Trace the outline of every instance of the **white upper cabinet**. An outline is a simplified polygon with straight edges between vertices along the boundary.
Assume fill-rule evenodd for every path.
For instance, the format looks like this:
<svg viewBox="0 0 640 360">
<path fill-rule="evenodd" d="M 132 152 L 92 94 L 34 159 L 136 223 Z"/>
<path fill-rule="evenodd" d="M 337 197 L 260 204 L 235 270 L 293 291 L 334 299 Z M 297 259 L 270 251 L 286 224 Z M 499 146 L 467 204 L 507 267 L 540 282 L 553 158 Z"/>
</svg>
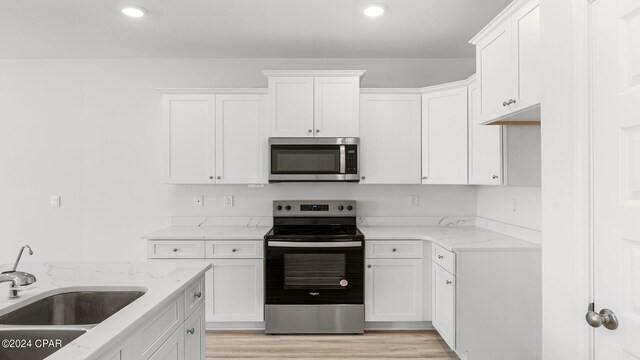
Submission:
<svg viewBox="0 0 640 360">
<path fill-rule="evenodd" d="M 469 162 L 469 184 L 476 185 L 501 185 L 503 180 L 502 162 L 503 158 L 502 145 L 502 126 L 493 125 L 489 126 L 480 124 L 479 103 L 478 91 L 475 81 L 468 86 L 468 98 Z"/>
<path fill-rule="evenodd" d="M 360 144 L 360 164 L 361 184 L 420 184 L 421 173 L 421 95 L 417 93 L 365 93 L 360 96 L 360 131 L 361 135 Z"/>
<path fill-rule="evenodd" d="M 516 0 L 477 35 L 470 42 L 476 46 L 477 72 L 477 77 L 480 94 L 480 116 L 482 123 L 490 123 L 496 121 L 540 121 L 540 66 L 539 62 L 540 56 L 539 39 L 540 27 L 539 0 Z"/>
<path fill-rule="evenodd" d="M 246 184 L 267 182 L 266 134 L 264 130 L 266 98 L 265 91 L 234 89 L 220 89 L 200 90 L 202 93 L 190 93 L 186 90 L 176 89 L 163 89 L 163 116 L 165 141 L 164 182 L 171 184 Z"/>
<path fill-rule="evenodd" d="M 313 136 L 314 120 L 314 81 L 313 77 L 269 77 L 270 119 L 270 136 L 291 137 Z"/>
<path fill-rule="evenodd" d="M 468 180 L 467 145 L 468 122 L 467 113 L 467 81 L 423 89 L 422 102 L 422 184 L 467 184 Z"/>
<path fill-rule="evenodd" d="M 269 137 L 359 137 L 359 97 L 360 79 L 365 71 L 263 71 L 268 78 L 269 94 Z"/>
<path fill-rule="evenodd" d="M 240 184 L 267 183 L 266 163 L 268 163 L 266 155 L 266 137 L 263 130 L 266 96 L 260 95 L 232 94 L 234 95 L 216 95 L 216 183 L 225 184 Z"/>
<path fill-rule="evenodd" d="M 358 77 L 316 77 L 314 81 L 314 132 L 315 136 L 333 137 L 359 137 L 359 99 L 360 89 Z"/>
<path fill-rule="evenodd" d="M 176 94 L 164 94 L 163 99 L 163 120 L 165 145 L 164 168 L 164 183 L 203 184 L 214 182 L 213 175 L 215 171 L 215 96 L 207 94 L 192 94 L 188 95 Z"/>
</svg>

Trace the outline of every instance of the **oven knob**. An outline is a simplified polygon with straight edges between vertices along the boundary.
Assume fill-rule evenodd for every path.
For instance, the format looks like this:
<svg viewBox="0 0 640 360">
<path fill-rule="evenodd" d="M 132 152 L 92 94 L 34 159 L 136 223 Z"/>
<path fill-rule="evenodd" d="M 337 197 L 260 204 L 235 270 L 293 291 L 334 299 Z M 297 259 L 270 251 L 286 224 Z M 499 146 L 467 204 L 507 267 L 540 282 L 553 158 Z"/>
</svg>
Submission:
<svg viewBox="0 0 640 360">
<path fill-rule="evenodd" d="M 343 211 L 344 210 L 344 206 L 343 205 L 339 205 L 338 208 L 339 211 Z"/>
<path fill-rule="evenodd" d="M 290 211 L 291 210 L 291 206 L 289 205 L 288 205 L 284 208 L 288 211 Z"/>
<path fill-rule="evenodd" d="M 353 210 L 353 206 L 349 205 L 348 204 L 347 209 L 348 211 L 352 211 Z"/>
<path fill-rule="evenodd" d="M 282 205 L 279 205 L 275 208 L 279 211 L 281 211 L 283 209 Z"/>
<path fill-rule="evenodd" d="M 348 285 L 348 281 L 346 279 L 342 279 L 340 282 L 340 286 L 342 287 L 346 287 Z"/>
</svg>

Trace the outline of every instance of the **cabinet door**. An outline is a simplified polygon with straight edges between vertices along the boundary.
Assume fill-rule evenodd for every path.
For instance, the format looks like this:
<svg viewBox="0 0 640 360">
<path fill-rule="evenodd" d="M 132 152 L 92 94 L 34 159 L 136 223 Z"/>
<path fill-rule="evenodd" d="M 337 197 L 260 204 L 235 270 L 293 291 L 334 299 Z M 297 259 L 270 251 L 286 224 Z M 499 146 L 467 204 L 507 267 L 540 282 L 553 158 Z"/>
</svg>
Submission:
<svg viewBox="0 0 640 360">
<path fill-rule="evenodd" d="M 194 311 L 186 321 L 184 326 L 185 330 L 184 335 L 185 333 L 184 360 L 203 360 L 205 357 L 205 317 L 204 304 Z"/>
<path fill-rule="evenodd" d="M 432 290 L 432 323 L 434 327 L 439 333 L 451 349 L 455 349 L 455 277 L 435 263 L 432 263 Z"/>
<path fill-rule="evenodd" d="M 160 347 L 155 353 L 148 358 L 148 360 L 184 360 L 184 354 L 185 328 L 182 324 Z"/>
<path fill-rule="evenodd" d="M 478 78 L 480 85 L 480 101 L 482 121 L 490 121 L 505 115 L 510 112 L 509 105 L 504 105 L 511 99 L 516 100 L 514 80 L 512 73 L 512 62 L 510 21 L 496 29 L 493 33 L 477 46 L 477 62 Z"/>
<path fill-rule="evenodd" d="M 470 85 L 468 94 L 469 106 L 468 126 L 469 132 L 469 184 L 476 185 L 500 185 L 502 182 L 502 162 L 503 158 L 502 153 L 502 126 L 494 125 L 480 125 L 479 102 L 478 90 L 475 83 Z"/>
<path fill-rule="evenodd" d="M 468 141 L 467 86 L 442 91 L 422 95 L 422 183 L 427 184 L 467 184 L 468 170 Z"/>
<path fill-rule="evenodd" d="M 314 82 L 314 132 L 315 136 L 324 137 L 359 137 L 359 77 L 315 77 Z"/>
<path fill-rule="evenodd" d="M 267 183 L 266 166 L 267 162 L 266 153 L 267 146 L 266 139 L 263 129 L 263 123 L 265 107 L 265 95 L 255 95 L 241 94 L 237 95 L 216 95 L 216 182 L 222 184 L 232 184 Z"/>
<path fill-rule="evenodd" d="M 314 81 L 313 77 L 269 77 L 269 88 L 270 136 L 289 137 L 294 137 L 313 136 L 314 98 L 313 94 L 314 88 Z"/>
<path fill-rule="evenodd" d="M 207 308 L 207 322 L 258 322 L 264 320 L 263 272 L 263 259 L 221 259 L 212 261 L 212 268 L 206 288 L 208 293 L 206 298 Z"/>
<path fill-rule="evenodd" d="M 361 99 L 361 123 L 360 127 L 361 139 L 360 169 L 361 175 L 361 183 L 368 184 L 419 184 L 421 175 L 421 96 L 417 94 L 362 94 Z"/>
<path fill-rule="evenodd" d="M 540 16 L 539 1 L 534 0 L 527 3 L 513 15 L 511 24 L 512 28 L 512 46 L 514 53 L 514 75 L 517 80 L 517 87 L 516 91 L 517 103 L 511 106 L 511 111 L 515 111 L 524 109 L 540 103 L 541 94 L 540 81 L 541 77 L 540 66 L 541 51 L 540 46 Z"/>
<path fill-rule="evenodd" d="M 165 183 L 178 184 L 204 184 L 214 182 L 215 170 L 215 95 L 163 95 L 163 116 L 165 145 L 164 176 Z"/>
<path fill-rule="evenodd" d="M 422 321 L 422 259 L 366 259 L 367 267 L 365 282 L 365 321 Z"/>
</svg>

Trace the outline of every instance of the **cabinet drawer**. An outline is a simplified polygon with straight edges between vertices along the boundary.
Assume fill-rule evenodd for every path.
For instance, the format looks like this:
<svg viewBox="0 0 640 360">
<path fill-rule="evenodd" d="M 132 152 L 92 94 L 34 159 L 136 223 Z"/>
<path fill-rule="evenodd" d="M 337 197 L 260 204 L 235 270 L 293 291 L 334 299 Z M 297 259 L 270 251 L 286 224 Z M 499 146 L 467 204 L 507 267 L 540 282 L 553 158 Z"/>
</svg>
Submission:
<svg viewBox="0 0 640 360">
<path fill-rule="evenodd" d="M 263 241 L 206 241 L 206 258 L 252 258 L 259 259 L 263 258 Z"/>
<path fill-rule="evenodd" d="M 184 300 L 181 295 L 177 300 L 164 307 L 152 320 L 148 322 L 139 330 L 138 336 L 139 345 L 142 350 L 142 358 L 146 359 L 160 347 L 183 322 L 184 318 Z"/>
<path fill-rule="evenodd" d="M 423 256 L 423 241 L 367 241 L 365 245 L 366 249 L 366 258 L 385 258 L 389 259 L 398 258 L 408 258 L 421 259 Z"/>
<path fill-rule="evenodd" d="M 185 318 L 189 317 L 193 311 L 199 307 L 204 301 L 205 295 L 205 282 L 204 276 L 184 291 L 184 300 Z"/>
<path fill-rule="evenodd" d="M 204 241 L 148 241 L 147 253 L 147 257 L 151 259 L 204 259 Z"/>
<path fill-rule="evenodd" d="M 436 244 L 432 244 L 432 260 L 443 268 L 451 274 L 455 275 L 455 253 L 449 251 Z"/>
</svg>

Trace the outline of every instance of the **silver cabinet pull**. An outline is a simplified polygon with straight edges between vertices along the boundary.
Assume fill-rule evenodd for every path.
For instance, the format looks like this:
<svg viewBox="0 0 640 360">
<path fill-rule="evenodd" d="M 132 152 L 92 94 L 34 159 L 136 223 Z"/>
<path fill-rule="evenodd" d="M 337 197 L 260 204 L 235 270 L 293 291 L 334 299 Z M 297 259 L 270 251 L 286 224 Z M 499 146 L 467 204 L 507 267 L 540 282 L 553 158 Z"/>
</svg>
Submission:
<svg viewBox="0 0 640 360">
<path fill-rule="evenodd" d="M 503 101 L 503 107 L 507 107 L 505 106 L 510 105 L 505 101 Z"/>
<path fill-rule="evenodd" d="M 316 129 L 315 132 L 318 133 L 320 132 L 320 129 Z"/>
<path fill-rule="evenodd" d="M 427 180 L 427 176 L 422 176 L 422 180 Z"/>
<path fill-rule="evenodd" d="M 195 328 L 191 328 L 187 330 L 187 333 L 193 335 L 195 332 Z"/>
<path fill-rule="evenodd" d="M 364 179 L 367 177 L 363 176 L 361 178 L 362 180 L 366 180 Z"/>
<path fill-rule="evenodd" d="M 312 133 L 314 131 L 312 129 L 308 129 L 308 133 Z"/>
<path fill-rule="evenodd" d="M 452 284 L 452 281 L 446 280 L 446 284 L 448 285 Z"/>
<path fill-rule="evenodd" d="M 493 179 L 497 179 L 500 177 L 497 175 L 493 175 L 492 177 Z"/>
<path fill-rule="evenodd" d="M 438 257 L 437 255 L 438 259 L 442 259 L 445 257 L 442 255 L 438 255 Z"/>
<path fill-rule="evenodd" d="M 393 248 L 392 251 L 392 252 L 396 252 L 397 250 L 397 248 Z"/>
<path fill-rule="evenodd" d="M 366 266 L 369 268 L 371 268 L 373 266 L 369 264 L 369 265 Z"/>
<path fill-rule="evenodd" d="M 173 247 L 172 252 L 174 252 L 174 253 L 179 251 L 179 249 L 178 248 L 174 248 Z"/>
<path fill-rule="evenodd" d="M 586 320 L 589 325 L 595 328 L 597 328 L 604 325 L 604 327 L 610 330 L 614 330 L 618 327 L 619 323 L 617 317 L 614 312 L 608 309 L 603 309 L 598 313 L 592 310 L 586 314 Z"/>
<path fill-rule="evenodd" d="M 234 252 L 237 252 L 237 250 L 238 249 L 234 248 L 233 247 L 232 252 L 236 253 Z"/>
<path fill-rule="evenodd" d="M 196 292 L 195 294 L 194 292 L 194 297 L 200 299 L 202 297 L 202 293 L 200 292 Z"/>
<path fill-rule="evenodd" d="M 216 179 L 219 179 L 217 180 L 221 179 L 221 176 L 217 176 Z"/>
<path fill-rule="evenodd" d="M 214 179 L 214 176 L 209 176 L 209 179 Z"/>
</svg>

